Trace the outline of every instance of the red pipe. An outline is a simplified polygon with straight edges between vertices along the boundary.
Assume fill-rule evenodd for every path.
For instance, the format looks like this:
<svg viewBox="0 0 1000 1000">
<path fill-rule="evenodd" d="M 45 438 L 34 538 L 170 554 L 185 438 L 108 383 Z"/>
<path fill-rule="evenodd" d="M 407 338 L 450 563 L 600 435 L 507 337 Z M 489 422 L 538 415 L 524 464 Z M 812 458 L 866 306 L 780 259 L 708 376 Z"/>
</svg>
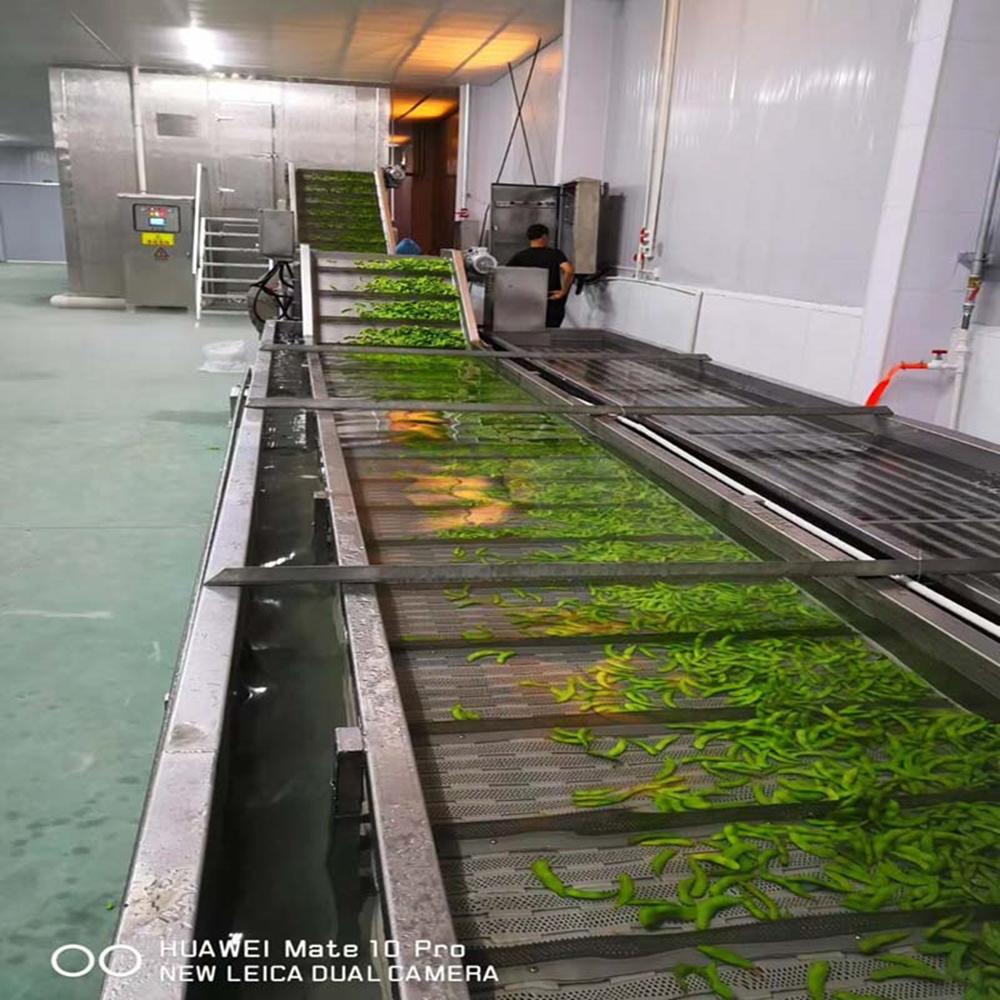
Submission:
<svg viewBox="0 0 1000 1000">
<path fill-rule="evenodd" d="M 928 362 L 908 363 L 903 362 L 896 365 L 888 371 L 884 378 L 878 383 L 871 393 L 866 401 L 865 406 L 872 407 L 879 405 L 882 396 L 889 386 L 894 377 L 901 371 L 905 370 L 924 369 L 928 368 Z"/>
</svg>

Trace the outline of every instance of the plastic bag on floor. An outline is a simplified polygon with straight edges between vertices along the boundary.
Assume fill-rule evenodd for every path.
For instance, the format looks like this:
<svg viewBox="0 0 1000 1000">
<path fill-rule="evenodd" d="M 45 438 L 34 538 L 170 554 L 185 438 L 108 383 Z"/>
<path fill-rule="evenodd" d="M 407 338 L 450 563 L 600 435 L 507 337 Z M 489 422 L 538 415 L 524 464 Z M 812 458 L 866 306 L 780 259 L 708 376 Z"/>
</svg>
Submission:
<svg viewBox="0 0 1000 1000">
<path fill-rule="evenodd" d="M 198 370 L 203 372 L 214 373 L 243 373 L 253 362 L 255 353 L 254 346 L 251 342 L 240 340 L 225 341 L 209 343 L 203 349 L 204 359 Z"/>
</svg>

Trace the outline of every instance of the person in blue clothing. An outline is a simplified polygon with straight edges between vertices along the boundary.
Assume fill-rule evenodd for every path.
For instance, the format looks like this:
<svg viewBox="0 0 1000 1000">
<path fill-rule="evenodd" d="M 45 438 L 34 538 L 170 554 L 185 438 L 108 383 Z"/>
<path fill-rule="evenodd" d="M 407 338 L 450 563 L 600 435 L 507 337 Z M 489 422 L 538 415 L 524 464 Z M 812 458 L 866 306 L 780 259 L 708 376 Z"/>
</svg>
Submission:
<svg viewBox="0 0 1000 1000">
<path fill-rule="evenodd" d="M 395 254 L 400 255 L 420 255 L 421 250 L 418 244 L 413 240 L 409 238 L 403 238 L 398 243 L 395 249 Z"/>
</svg>

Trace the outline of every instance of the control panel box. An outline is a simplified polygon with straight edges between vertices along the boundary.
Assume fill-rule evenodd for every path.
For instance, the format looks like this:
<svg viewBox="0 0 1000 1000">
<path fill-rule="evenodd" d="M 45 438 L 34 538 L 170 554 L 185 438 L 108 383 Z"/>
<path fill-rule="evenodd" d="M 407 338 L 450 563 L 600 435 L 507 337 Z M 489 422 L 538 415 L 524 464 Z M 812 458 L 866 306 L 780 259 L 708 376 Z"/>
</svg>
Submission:
<svg viewBox="0 0 1000 1000">
<path fill-rule="evenodd" d="M 180 207 L 176 205 L 137 203 L 132 205 L 133 219 L 133 229 L 138 232 L 148 232 L 167 233 L 177 235 L 180 231 Z"/>
<path fill-rule="evenodd" d="M 194 278 L 192 272 L 192 257 L 194 246 L 193 198 L 189 196 L 138 194 L 119 194 L 121 232 L 126 301 L 129 306 L 168 307 L 194 307 Z"/>
<path fill-rule="evenodd" d="M 262 255 L 272 260 L 293 261 L 296 255 L 295 218 L 293 211 L 278 209 L 262 209 L 259 214 L 260 249 Z"/>
</svg>

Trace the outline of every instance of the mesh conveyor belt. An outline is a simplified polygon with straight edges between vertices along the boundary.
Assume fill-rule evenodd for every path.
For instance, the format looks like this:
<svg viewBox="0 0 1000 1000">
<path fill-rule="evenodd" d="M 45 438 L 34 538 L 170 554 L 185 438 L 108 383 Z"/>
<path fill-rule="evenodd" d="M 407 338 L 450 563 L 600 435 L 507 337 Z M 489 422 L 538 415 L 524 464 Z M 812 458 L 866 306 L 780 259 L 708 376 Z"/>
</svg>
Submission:
<svg viewBox="0 0 1000 1000">
<path fill-rule="evenodd" d="M 490 993 L 511 1000 L 648 1000 L 713 994 L 696 976 L 683 989 L 667 970 L 681 960 L 704 965 L 690 921 L 643 928 L 636 908 L 605 900 L 565 898 L 543 886 L 530 867 L 545 858 L 568 885 L 611 891 L 627 875 L 640 893 L 673 898 L 691 873 L 688 847 L 666 862 L 658 876 L 650 867 L 660 847 L 630 843 L 637 831 L 664 830 L 696 837 L 719 833 L 726 818 L 824 815 L 831 803 L 774 809 L 757 798 L 779 794 L 782 778 L 775 774 L 719 792 L 716 778 L 692 760 L 705 750 L 694 732 L 667 728 L 667 719 L 750 721 L 756 709 L 733 704 L 733 688 L 678 690 L 668 704 L 625 707 L 596 715 L 584 705 L 586 684 L 607 689 L 598 698 L 626 696 L 600 672 L 625 656 L 630 688 L 663 678 L 665 649 L 731 650 L 733 663 L 754 663 L 780 640 L 818 643 L 774 660 L 768 670 L 787 669 L 827 706 L 880 705 L 886 697 L 910 711 L 935 712 L 944 704 L 931 689 L 893 678 L 912 676 L 872 648 L 851 688 L 838 649 L 857 652 L 855 632 L 793 587 L 778 584 L 733 590 L 734 605 L 707 593 L 684 612 L 629 605 L 630 595 L 584 587 L 470 587 L 454 592 L 429 587 L 381 586 L 378 594 L 430 817 L 439 838 L 442 873 L 457 934 L 482 961 L 498 960 L 505 982 Z M 353 413 L 336 419 L 371 562 L 393 564 L 570 558 L 583 544 L 610 544 L 601 558 L 615 558 L 616 547 L 640 541 L 648 558 L 670 558 L 669 546 L 730 546 L 717 529 L 559 420 L 438 414 L 429 437 L 414 415 Z M 767 925 L 742 904 L 721 910 L 705 940 L 730 941 L 757 963 L 753 973 L 720 965 L 720 979 L 742 997 L 806 1000 L 806 971 L 817 956 L 831 960 L 830 988 L 891 1000 L 959 997 L 959 985 L 911 978 L 875 984 L 865 980 L 882 963 L 856 954 L 849 932 L 881 926 L 875 916 L 845 909 L 843 894 L 819 888 L 806 895 L 758 879 L 751 884 L 781 909 L 782 924 Z M 789 473 L 818 477 L 813 456 L 846 507 L 872 494 L 850 478 L 897 457 L 873 452 L 864 433 L 834 434 L 815 421 L 691 417 L 670 422 L 761 460 L 778 446 Z M 730 394 L 702 390 L 675 372 L 658 371 L 649 362 L 561 360 L 567 371 L 630 387 L 621 397 L 668 403 L 732 402 Z M 713 808 L 697 816 L 659 813 L 649 794 L 581 808 L 573 794 L 656 783 L 671 771 L 690 794 L 713 792 Z M 396 398 L 401 370 L 367 361 L 322 357 L 329 394 Z M 490 378 L 464 383 L 455 399 L 518 399 L 520 390 Z M 455 392 L 456 380 L 429 369 L 426 380 L 410 370 L 410 399 Z M 782 876 L 818 874 L 823 863 L 812 853 L 792 848 L 779 868 Z M 586 747 L 551 739 L 552 725 L 593 730 Z M 623 738 L 654 746 L 668 730 L 678 738 L 655 752 L 630 746 L 624 759 L 614 751 Z M 869 746 L 864 754 L 883 762 L 883 747 Z M 999 496 L 987 513 L 1000 526 Z M 947 477 L 936 480 L 941 491 L 958 488 Z M 739 558 L 723 547 L 719 558 Z"/>
<path fill-rule="evenodd" d="M 395 660 L 400 682 L 414 722 L 448 722 L 452 720 L 451 709 L 456 701 L 490 719 L 529 720 L 535 716 L 563 715 L 577 718 L 578 723 L 593 725 L 593 721 L 579 716 L 579 708 L 573 701 L 553 704 L 551 692 L 545 685 L 560 686 L 566 677 L 588 660 L 588 651 L 575 647 L 562 648 L 520 649 L 507 670 L 488 672 L 481 664 L 467 662 L 464 657 L 435 650 L 398 652 Z M 719 710 L 727 704 L 724 698 L 681 698 L 676 703 L 679 709 Z M 599 663 L 602 652 L 597 649 L 589 652 L 589 659 Z"/>
<path fill-rule="evenodd" d="M 383 536 L 373 547 L 374 562 L 395 565 L 417 562 L 428 564 L 480 561 L 484 563 L 516 562 L 538 558 L 542 553 L 547 557 L 568 559 L 574 555 L 574 549 L 589 540 L 573 540 L 554 538 L 535 538 L 528 544 L 517 538 L 477 540 L 470 544 L 456 543 L 442 543 L 435 539 L 420 538 L 392 539 Z M 617 533 L 596 537 L 597 541 L 624 541 L 660 546 L 682 546 L 706 541 L 706 535 L 660 535 L 639 534 L 630 536 Z"/>
<path fill-rule="evenodd" d="M 603 969 L 589 980 L 559 990 L 560 1000 L 680 1000 L 684 998 L 705 998 L 715 996 L 696 978 L 690 979 L 688 989 L 682 989 L 672 975 L 662 971 L 617 976 L 607 967 L 613 963 L 603 963 Z M 961 996 L 961 992 L 952 984 L 922 980 L 910 980 L 880 984 L 873 988 L 867 977 L 878 965 L 875 961 L 857 956 L 835 958 L 831 965 L 830 983 L 832 988 L 892 1000 L 928 1000 Z M 724 967 L 720 973 L 722 981 L 740 996 L 757 997 L 779 996 L 787 1000 L 809 1000 L 805 979 L 808 963 L 800 959 L 761 961 L 754 973 Z M 496 994 L 504 1000 L 538 1000 L 552 995 L 551 983 L 537 981 L 503 989 Z"/>
<path fill-rule="evenodd" d="M 869 534 L 908 555 L 924 554 L 945 556 L 1000 552 L 1000 493 L 994 476 L 932 456 L 924 456 L 888 438 L 877 438 L 865 430 L 829 429 L 795 418 L 687 417 L 652 419 L 648 425 L 688 441 L 708 453 L 734 459 L 778 485 L 834 514 L 863 525 Z M 611 356 L 607 361 L 578 362 L 565 358 L 537 363 L 539 367 L 588 390 L 603 401 L 698 405 L 747 403 L 751 395 L 730 387 L 720 388 L 647 359 L 623 361 Z M 995 599 L 1000 601 L 1000 580 L 993 576 L 976 578 L 976 583 Z"/>
<path fill-rule="evenodd" d="M 649 869 L 657 849 L 648 847 L 575 848 L 562 846 L 548 850 L 532 850 L 447 859 L 442 867 L 446 884 L 465 891 L 462 909 L 455 914 L 461 935 L 472 944 L 497 946 L 530 945 L 538 941 L 577 937 L 596 931 L 606 935 L 645 934 L 632 913 L 615 906 L 614 901 L 562 900 L 541 888 L 530 873 L 530 864 L 538 855 L 551 857 L 576 885 L 612 885 L 620 874 L 627 873 L 643 893 L 659 893 L 661 886 L 670 886 L 669 893 L 675 896 L 678 884 L 691 872 L 683 855 L 668 864 L 659 879 Z M 837 912 L 841 907 L 837 894 L 818 892 L 810 901 L 762 882 L 756 887 L 771 893 L 793 919 Z M 793 852 L 787 870 L 798 875 L 819 874 L 815 858 L 801 852 Z M 755 919 L 744 907 L 735 907 L 720 914 L 719 927 L 723 928 L 751 923 Z M 686 933 L 683 924 L 658 933 Z M 566 842 L 572 843 L 572 835 L 567 835 Z"/>
</svg>

